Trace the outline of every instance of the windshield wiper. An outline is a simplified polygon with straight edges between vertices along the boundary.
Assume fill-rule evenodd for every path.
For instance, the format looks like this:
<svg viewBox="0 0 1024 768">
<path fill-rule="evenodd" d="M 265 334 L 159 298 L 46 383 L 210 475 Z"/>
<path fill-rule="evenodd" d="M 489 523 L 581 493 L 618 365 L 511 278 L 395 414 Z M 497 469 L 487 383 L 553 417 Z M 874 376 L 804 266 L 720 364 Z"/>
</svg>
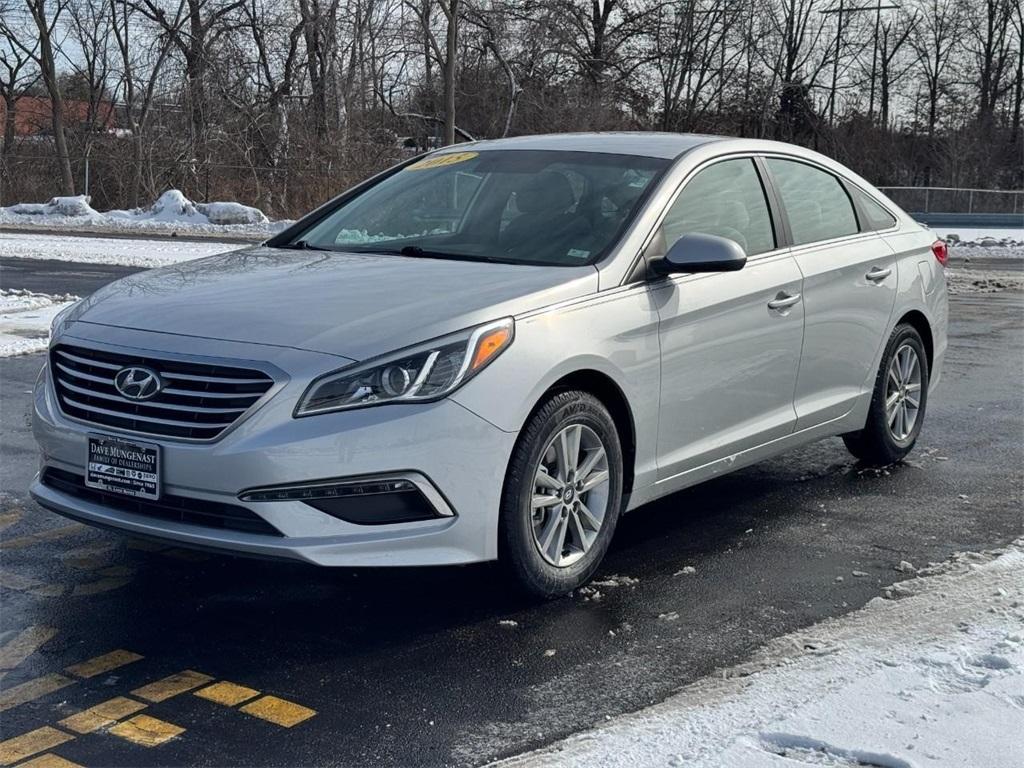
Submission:
<svg viewBox="0 0 1024 768">
<path fill-rule="evenodd" d="M 301 250 L 324 251 L 332 251 L 335 249 L 310 244 L 307 240 L 301 239 L 291 243 L 278 246 L 277 247 L 282 249 Z"/>
<path fill-rule="evenodd" d="M 471 261 L 479 261 L 497 263 L 502 263 L 502 260 L 490 257 L 472 254 L 466 254 L 425 249 L 419 246 L 412 245 L 408 245 L 401 248 L 398 252 L 402 255 L 411 257 Z"/>
</svg>

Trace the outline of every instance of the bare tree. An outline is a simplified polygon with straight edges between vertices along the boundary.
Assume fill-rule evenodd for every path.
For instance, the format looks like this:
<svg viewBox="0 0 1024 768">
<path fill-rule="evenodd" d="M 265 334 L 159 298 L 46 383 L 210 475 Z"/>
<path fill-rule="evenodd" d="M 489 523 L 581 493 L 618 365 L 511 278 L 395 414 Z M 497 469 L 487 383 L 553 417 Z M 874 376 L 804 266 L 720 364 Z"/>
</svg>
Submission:
<svg viewBox="0 0 1024 768">
<path fill-rule="evenodd" d="M 888 129 L 890 125 L 890 114 L 893 90 L 915 64 L 911 62 L 900 64 L 899 57 L 911 35 L 915 33 L 919 18 L 917 14 L 900 13 L 895 18 L 891 18 L 881 23 L 876 37 L 879 84 L 879 115 L 881 127 Z"/>
<path fill-rule="evenodd" d="M 14 25 L 13 14 L 0 14 L 0 34 L 23 54 L 31 58 L 38 67 L 50 101 L 51 126 L 56 156 L 61 180 L 60 189 L 62 194 L 73 195 L 75 187 L 65 133 L 64 116 L 64 103 L 56 63 L 56 50 L 54 33 L 60 19 L 68 5 L 68 0 L 55 0 L 52 5 L 46 0 L 25 0 L 26 7 L 38 36 L 31 40 L 26 40 Z"/>
<path fill-rule="evenodd" d="M 212 50 L 218 38 L 228 29 L 227 20 L 244 5 L 245 0 L 178 0 L 173 13 L 169 13 L 158 0 L 136 0 L 134 4 L 139 11 L 157 24 L 162 34 L 166 35 L 183 59 L 190 121 L 190 142 L 192 154 L 201 154 L 204 161 L 208 160 L 208 74 L 213 59 Z"/>
<path fill-rule="evenodd" d="M 968 28 L 972 58 L 970 69 L 977 72 L 978 113 L 979 121 L 986 127 L 990 126 L 997 103 L 1010 89 L 1012 82 L 1009 76 L 1011 71 L 1013 53 L 1012 44 L 1012 18 L 1015 7 L 1019 12 L 1020 4 L 1011 0 L 981 0 L 976 4 L 968 5 Z"/>
<path fill-rule="evenodd" d="M 123 104 L 123 114 L 129 128 L 131 145 L 130 179 L 128 197 L 131 207 L 138 207 L 146 174 L 145 139 L 156 94 L 156 88 L 173 43 L 171 36 L 163 34 L 150 38 L 148 44 L 139 45 L 137 41 L 148 39 L 140 33 L 139 14 L 131 0 L 109 0 L 110 27 L 119 56 L 118 88 Z"/>
<path fill-rule="evenodd" d="M 5 35 L 0 41 L 0 94 L 4 107 L 3 143 L 0 149 L 0 203 L 5 199 L 4 191 L 10 186 L 12 174 L 11 163 L 16 147 L 16 105 L 19 98 L 38 78 L 38 71 L 33 66 L 35 52 L 31 49 L 27 51 L 16 45 Z M 4 0 L 0 5 L 0 16 L 9 11 L 16 0 Z"/>
<path fill-rule="evenodd" d="M 923 81 L 927 102 L 926 117 L 927 136 L 934 137 L 937 125 L 939 102 L 947 86 L 955 49 L 955 41 L 960 34 L 961 14 L 957 0 L 921 0 L 921 22 L 909 39 L 916 56 L 918 71 Z"/>
</svg>

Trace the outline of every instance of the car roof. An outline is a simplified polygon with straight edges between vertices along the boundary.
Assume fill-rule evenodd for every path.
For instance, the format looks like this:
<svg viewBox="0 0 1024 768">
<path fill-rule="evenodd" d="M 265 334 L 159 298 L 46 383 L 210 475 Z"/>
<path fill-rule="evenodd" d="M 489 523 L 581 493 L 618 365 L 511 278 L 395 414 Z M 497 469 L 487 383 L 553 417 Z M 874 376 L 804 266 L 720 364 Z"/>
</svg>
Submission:
<svg viewBox="0 0 1024 768">
<path fill-rule="evenodd" d="M 444 149 L 459 151 L 470 147 L 486 150 L 552 150 L 594 152 L 642 156 L 673 159 L 697 146 L 730 138 L 709 135 L 651 132 L 593 132 L 589 133 L 570 133 L 531 135 L 458 144 Z"/>
</svg>

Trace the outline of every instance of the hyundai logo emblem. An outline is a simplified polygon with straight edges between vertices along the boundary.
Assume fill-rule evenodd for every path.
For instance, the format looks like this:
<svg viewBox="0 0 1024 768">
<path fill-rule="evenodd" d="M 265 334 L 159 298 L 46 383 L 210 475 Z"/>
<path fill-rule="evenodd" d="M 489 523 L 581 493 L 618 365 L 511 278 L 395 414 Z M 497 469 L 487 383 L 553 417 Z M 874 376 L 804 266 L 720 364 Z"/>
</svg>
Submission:
<svg viewBox="0 0 1024 768">
<path fill-rule="evenodd" d="M 163 387 L 163 383 L 155 370 L 141 366 L 132 366 L 121 369 L 115 376 L 114 384 L 119 393 L 127 399 L 137 401 L 147 400 L 157 395 Z"/>
</svg>

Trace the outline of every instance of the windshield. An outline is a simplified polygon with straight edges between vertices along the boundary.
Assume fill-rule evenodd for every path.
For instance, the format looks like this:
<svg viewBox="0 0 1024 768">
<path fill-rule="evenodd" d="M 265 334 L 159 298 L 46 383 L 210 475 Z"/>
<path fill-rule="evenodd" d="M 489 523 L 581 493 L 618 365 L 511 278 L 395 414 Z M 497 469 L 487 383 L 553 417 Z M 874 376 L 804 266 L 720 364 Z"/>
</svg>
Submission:
<svg viewBox="0 0 1024 768">
<path fill-rule="evenodd" d="M 363 252 L 396 253 L 410 256 L 553 265 L 578 265 L 592 263 L 612 246 L 634 214 L 645 191 L 670 162 L 656 158 L 584 152 L 517 150 L 487 150 L 435 154 L 408 166 L 350 200 L 305 231 L 293 237 L 289 247 Z"/>
</svg>

